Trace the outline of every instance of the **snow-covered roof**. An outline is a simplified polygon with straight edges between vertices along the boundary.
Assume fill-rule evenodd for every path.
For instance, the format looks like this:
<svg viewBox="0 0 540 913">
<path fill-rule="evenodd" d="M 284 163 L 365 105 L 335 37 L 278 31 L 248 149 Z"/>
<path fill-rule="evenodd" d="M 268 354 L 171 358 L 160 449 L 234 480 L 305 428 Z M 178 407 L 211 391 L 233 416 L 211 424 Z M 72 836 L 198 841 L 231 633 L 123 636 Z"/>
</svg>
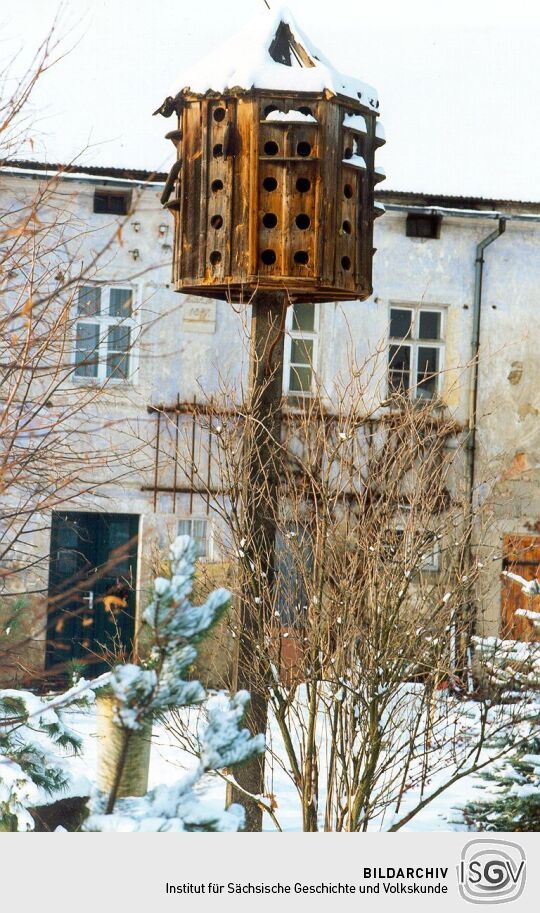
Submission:
<svg viewBox="0 0 540 913">
<path fill-rule="evenodd" d="M 182 73 L 173 91 L 174 96 L 180 91 L 203 95 L 210 92 L 222 94 L 232 90 L 262 89 L 295 92 L 318 93 L 328 90 L 332 94 L 346 96 L 372 109 L 379 108 L 375 89 L 356 78 L 341 74 L 299 28 L 290 12 L 285 8 L 262 12 L 238 33 Z"/>
</svg>

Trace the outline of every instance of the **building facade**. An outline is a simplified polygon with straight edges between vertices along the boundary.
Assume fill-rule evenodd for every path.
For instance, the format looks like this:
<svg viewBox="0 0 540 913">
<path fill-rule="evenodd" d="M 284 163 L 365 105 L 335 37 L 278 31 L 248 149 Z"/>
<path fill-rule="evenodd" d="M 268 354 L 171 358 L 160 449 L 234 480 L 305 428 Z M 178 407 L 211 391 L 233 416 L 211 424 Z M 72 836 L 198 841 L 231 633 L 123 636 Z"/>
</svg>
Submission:
<svg viewBox="0 0 540 913">
<path fill-rule="evenodd" d="M 43 512 L 26 535 L 25 546 L 37 558 L 30 563 L 5 555 L 4 593 L 32 593 L 32 612 L 41 605 L 47 622 L 32 640 L 36 665 L 49 665 L 78 658 L 72 643 L 81 639 L 81 616 L 88 629 L 86 648 L 97 649 L 117 601 L 129 623 L 114 622 L 119 639 L 131 637 L 158 557 L 176 533 L 191 533 L 203 562 L 220 564 L 225 533 L 211 506 L 207 489 L 218 486 L 208 425 L 195 420 L 196 404 L 241 400 L 247 381 L 249 307 L 174 293 L 171 276 L 172 224 L 159 202 L 165 176 L 91 168 L 65 172 L 55 179 L 47 204 L 69 213 L 82 228 L 70 242 L 81 274 L 71 299 L 72 342 L 64 354 L 71 367 L 54 398 L 58 401 L 104 387 L 104 396 L 80 424 L 101 421 L 93 443 L 102 456 L 91 471 L 92 481 Z M 440 197 L 385 191 L 377 195 L 387 212 L 375 224 L 374 295 L 366 301 L 301 305 L 288 309 L 283 393 L 297 404 L 321 386 L 331 406 L 336 379 L 352 362 L 366 370 L 366 386 L 383 399 L 396 391 L 421 401 L 436 398 L 468 436 L 468 455 L 463 467 L 474 504 L 489 500 L 490 564 L 477 602 L 482 633 L 498 635 L 517 597 L 501 581 L 501 571 L 509 562 L 524 576 L 534 575 L 540 559 L 540 364 L 532 319 L 540 297 L 540 204 Z M 0 178 L 1 211 L 11 212 L 51 178 L 52 170 L 31 164 L 5 167 Z M 530 630 L 515 629 L 514 636 L 535 636 Z M 430 571 L 438 574 L 438 556 L 434 554 Z M 88 439 L 81 435 L 79 445 L 83 452 Z M 481 241 L 493 235 L 483 251 Z"/>
</svg>

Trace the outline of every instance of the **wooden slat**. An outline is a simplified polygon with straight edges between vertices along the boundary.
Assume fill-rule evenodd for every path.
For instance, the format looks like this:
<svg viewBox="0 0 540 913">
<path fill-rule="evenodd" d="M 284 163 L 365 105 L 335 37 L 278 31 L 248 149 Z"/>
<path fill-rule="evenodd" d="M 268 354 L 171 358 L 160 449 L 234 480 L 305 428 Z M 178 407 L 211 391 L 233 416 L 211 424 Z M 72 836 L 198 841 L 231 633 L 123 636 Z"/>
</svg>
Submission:
<svg viewBox="0 0 540 913">
<path fill-rule="evenodd" d="M 522 609 L 540 612 L 540 597 L 532 598 L 523 593 L 518 583 L 503 577 L 501 589 L 501 634 L 503 638 L 525 641 L 540 641 L 540 629 L 534 625 L 532 621 L 524 617 L 515 615 L 516 609 Z M 527 580 L 532 580 L 540 575 L 540 536 L 506 536 L 503 541 L 506 568 Z"/>
<path fill-rule="evenodd" d="M 200 231 L 198 241 L 198 252 L 199 274 L 206 278 L 209 270 L 209 264 L 207 244 L 208 234 L 208 212 L 210 204 L 207 181 L 209 165 L 212 155 L 211 147 L 212 137 L 208 126 L 210 105 L 208 98 L 202 98 L 201 103 L 201 149 L 200 180 Z"/>
<path fill-rule="evenodd" d="M 258 106 L 256 102 L 251 109 L 250 139 L 249 162 L 250 169 L 248 186 L 246 190 L 249 199 L 248 220 L 249 235 L 248 239 L 249 261 L 249 275 L 253 276 L 257 275 L 259 262 L 258 254 L 259 250 L 258 244 L 259 232 L 258 216 L 259 208 L 259 182 L 260 178 L 259 157 L 259 144 L 260 138 L 259 131 L 254 128 L 253 119 L 258 116 Z"/>
<path fill-rule="evenodd" d="M 239 139 L 239 154 L 234 158 L 233 169 L 233 188 L 231 200 L 231 262 L 230 271 L 237 281 L 245 281 L 250 272 L 249 251 L 249 210 L 251 169 L 250 171 L 251 153 L 252 119 L 254 108 L 254 103 L 251 99 L 247 100 L 240 98 L 235 101 L 235 121 Z"/>
<path fill-rule="evenodd" d="M 207 202 L 205 217 L 206 235 L 205 240 L 205 264 L 204 275 L 207 280 L 222 281 L 231 273 L 231 212 L 233 157 L 224 158 L 224 153 L 226 134 L 230 124 L 234 124 L 235 111 L 233 102 L 226 103 L 222 100 L 212 100 L 208 107 L 206 122 L 208 134 L 207 151 L 207 170 L 203 174 L 202 187 L 206 190 L 201 205 Z M 224 188 L 216 192 L 211 189 L 215 181 L 221 181 Z M 215 112 L 226 112 L 221 120 L 216 120 Z M 214 224 L 216 219 L 221 219 L 220 228 Z M 221 148 L 221 155 L 214 154 Z"/>
<path fill-rule="evenodd" d="M 286 264 L 284 260 L 287 214 L 287 172 L 283 165 L 271 160 L 260 164 L 258 177 L 259 191 L 259 200 L 257 221 L 258 229 L 258 250 L 257 271 L 262 275 L 283 275 L 286 271 Z M 273 250 L 276 255 L 276 261 L 274 265 L 265 265 L 261 258 L 262 253 L 266 250 Z M 273 179 L 278 183 L 276 189 L 272 191 L 267 191 L 264 186 L 266 178 Z M 275 227 L 266 228 L 264 222 L 266 216 L 276 216 L 277 222 Z"/>
<path fill-rule="evenodd" d="M 358 169 L 342 165 L 340 172 L 341 181 L 338 186 L 339 197 L 336 203 L 338 218 L 335 247 L 335 280 L 336 284 L 351 291 L 357 287 L 355 278 L 357 266 L 358 233 L 359 190 L 360 182 Z M 348 269 L 343 265 L 344 258 L 348 258 L 350 265 Z M 345 188 L 349 188 L 350 196 L 345 193 Z M 350 231 L 346 232 L 346 226 L 350 227 Z"/>
<path fill-rule="evenodd" d="M 372 115 L 365 115 L 369 133 L 362 140 L 364 158 L 369 171 L 361 180 L 361 207 L 359 215 L 359 267 L 357 279 L 358 284 L 362 287 L 365 295 L 371 294 L 372 290 L 371 277 L 372 273 L 373 253 L 374 196 L 374 185 L 369 176 L 374 166 L 376 118 Z"/>
<path fill-rule="evenodd" d="M 504 554 L 505 558 L 508 563 L 525 563 L 532 562 L 540 565 L 540 536 L 528 535 L 530 536 L 520 536 L 512 535 L 504 537 Z"/>
<path fill-rule="evenodd" d="M 318 221 L 317 196 L 319 183 L 317 162 L 307 160 L 297 161 L 287 169 L 287 183 L 288 187 L 285 217 L 287 221 L 286 240 L 286 258 L 284 266 L 289 275 L 302 277 L 307 276 L 318 277 L 319 273 L 318 238 Z M 300 178 L 309 180 L 312 188 L 307 192 L 301 193 L 297 188 L 297 182 Z M 309 259 L 307 266 L 294 261 L 296 252 L 307 252 Z M 297 226 L 296 222 L 297 216 L 307 216 L 310 221 L 309 227 L 304 229 Z"/>
<path fill-rule="evenodd" d="M 200 210 L 201 202 L 201 178 L 202 142 L 201 129 L 200 102 L 193 102 L 186 108 L 184 125 L 185 129 L 183 142 L 184 160 L 182 187 L 183 208 L 182 213 L 182 279 L 189 278 L 203 278 L 203 271 L 199 267 Z"/>
<path fill-rule="evenodd" d="M 185 167 L 185 155 L 183 142 L 179 142 L 176 147 L 177 154 L 177 158 L 182 158 L 183 162 L 183 166 L 180 175 L 179 202 L 178 207 L 173 213 L 174 221 L 173 260 L 173 280 L 176 285 L 180 282 L 184 267 L 183 260 L 183 190 Z M 183 134 L 185 127 L 185 119 L 186 113 L 185 108 L 182 108 L 179 115 L 178 122 L 178 132 Z"/>
<path fill-rule="evenodd" d="M 340 134 L 340 124 L 343 118 L 343 111 L 338 104 L 324 102 L 320 104 L 319 118 L 324 137 L 324 154 L 320 175 L 321 188 L 319 196 L 320 202 L 320 243 L 322 270 L 321 268 L 322 280 L 327 286 L 333 286 L 335 277 L 335 250 L 334 245 L 337 229 L 337 201 L 341 199 L 342 192 L 340 167 L 338 163 L 340 154 L 339 142 Z"/>
</svg>

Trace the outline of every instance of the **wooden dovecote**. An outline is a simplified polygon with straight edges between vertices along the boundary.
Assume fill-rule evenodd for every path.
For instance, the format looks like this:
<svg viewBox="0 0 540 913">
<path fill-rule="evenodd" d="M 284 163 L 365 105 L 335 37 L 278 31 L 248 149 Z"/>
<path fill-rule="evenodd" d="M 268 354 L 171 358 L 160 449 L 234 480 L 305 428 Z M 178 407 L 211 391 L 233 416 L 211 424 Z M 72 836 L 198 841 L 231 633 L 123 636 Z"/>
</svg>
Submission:
<svg viewBox="0 0 540 913">
<path fill-rule="evenodd" d="M 293 302 L 366 299 L 372 292 L 373 220 L 380 212 L 374 204 L 374 186 L 384 176 L 375 166 L 375 149 L 385 141 L 378 120 L 378 101 L 372 88 L 337 72 L 300 32 L 288 12 L 267 14 L 184 76 L 185 88 L 165 101 L 159 111 L 166 116 L 176 113 L 179 127 L 166 134 L 178 152 L 161 200 L 175 218 L 174 283 L 178 291 L 237 302 L 248 302 L 256 291 L 286 290 Z"/>
</svg>

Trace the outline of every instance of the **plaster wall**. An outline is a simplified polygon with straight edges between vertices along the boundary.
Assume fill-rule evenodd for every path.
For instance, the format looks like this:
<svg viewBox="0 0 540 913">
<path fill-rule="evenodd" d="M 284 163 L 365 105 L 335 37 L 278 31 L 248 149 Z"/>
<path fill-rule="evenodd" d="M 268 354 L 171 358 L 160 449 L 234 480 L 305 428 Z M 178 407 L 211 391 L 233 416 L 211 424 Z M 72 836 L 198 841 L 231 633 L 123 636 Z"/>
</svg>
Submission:
<svg viewBox="0 0 540 913">
<path fill-rule="evenodd" d="M 93 195 L 96 187 L 124 185 L 95 178 L 66 179 L 59 183 L 57 202 L 73 213 L 83 232 L 77 240 L 76 257 L 86 266 L 102 246 L 109 245 L 90 279 L 105 284 L 128 283 L 134 288 L 139 326 L 137 368 L 131 381 L 110 386 L 100 408 L 108 420 L 109 432 L 103 446 L 117 452 L 129 447 L 126 429 L 143 444 L 136 454 L 127 458 L 129 470 L 120 481 L 103 473 L 97 494 L 80 498 L 68 508 L 139 514 L 141 518 L 140 594 L 148 585 L 155 548 L 165 549 L 180 516 L 207 515 L 203 498 L 178 495 L 175 517 L 170 494 L 158 494 L 155 512 L 152 487 L 156 418 L 146 408 L 226 392 L 232 397 L 246 381 L 250 309 L 176 294 L 171 285 L 172 219 L 159 205 L 160 186 L 133 187 L 133 211 L 121 224 L 111 216 L 93 214 Z M 493 634 L 499 630 L 501 549 L 502 535 L 540 530 L 540 363 L 533 316 L 540 303 L 540 224 L 509 222 L 505 234 L 487 249 L 482 309 L 475 498 L 490 506 L 489 544 L 494 558 L 486 569 L 481 614 L 483 630 Z M 375 223 L 374 294 L 368 301 L 320 305 L 317 372 L 331 399 L 336 377 L 352 363 L 366 366 L 366 382 L 374 395 L 385 388 L 389 315 L 391 304 L 435 305 L 445 311 L 442 398 L 457 421 L 466 428 L 470 416 L 472 312 L 476 245 L 493 230 L 494 221 L 445 216 L 438 241 L 406 238 L 404 213 L 389 212 Z M 39 176 L 3 176 L 0 188 L 3 209 L 35 191 Z M 26 589 L 44 590 L 49 569 L 45 560 L 24 580 Z M 47 517 L 43 527 L 31 543 L 44 556 L 48 551 Z"/>
</svg>

